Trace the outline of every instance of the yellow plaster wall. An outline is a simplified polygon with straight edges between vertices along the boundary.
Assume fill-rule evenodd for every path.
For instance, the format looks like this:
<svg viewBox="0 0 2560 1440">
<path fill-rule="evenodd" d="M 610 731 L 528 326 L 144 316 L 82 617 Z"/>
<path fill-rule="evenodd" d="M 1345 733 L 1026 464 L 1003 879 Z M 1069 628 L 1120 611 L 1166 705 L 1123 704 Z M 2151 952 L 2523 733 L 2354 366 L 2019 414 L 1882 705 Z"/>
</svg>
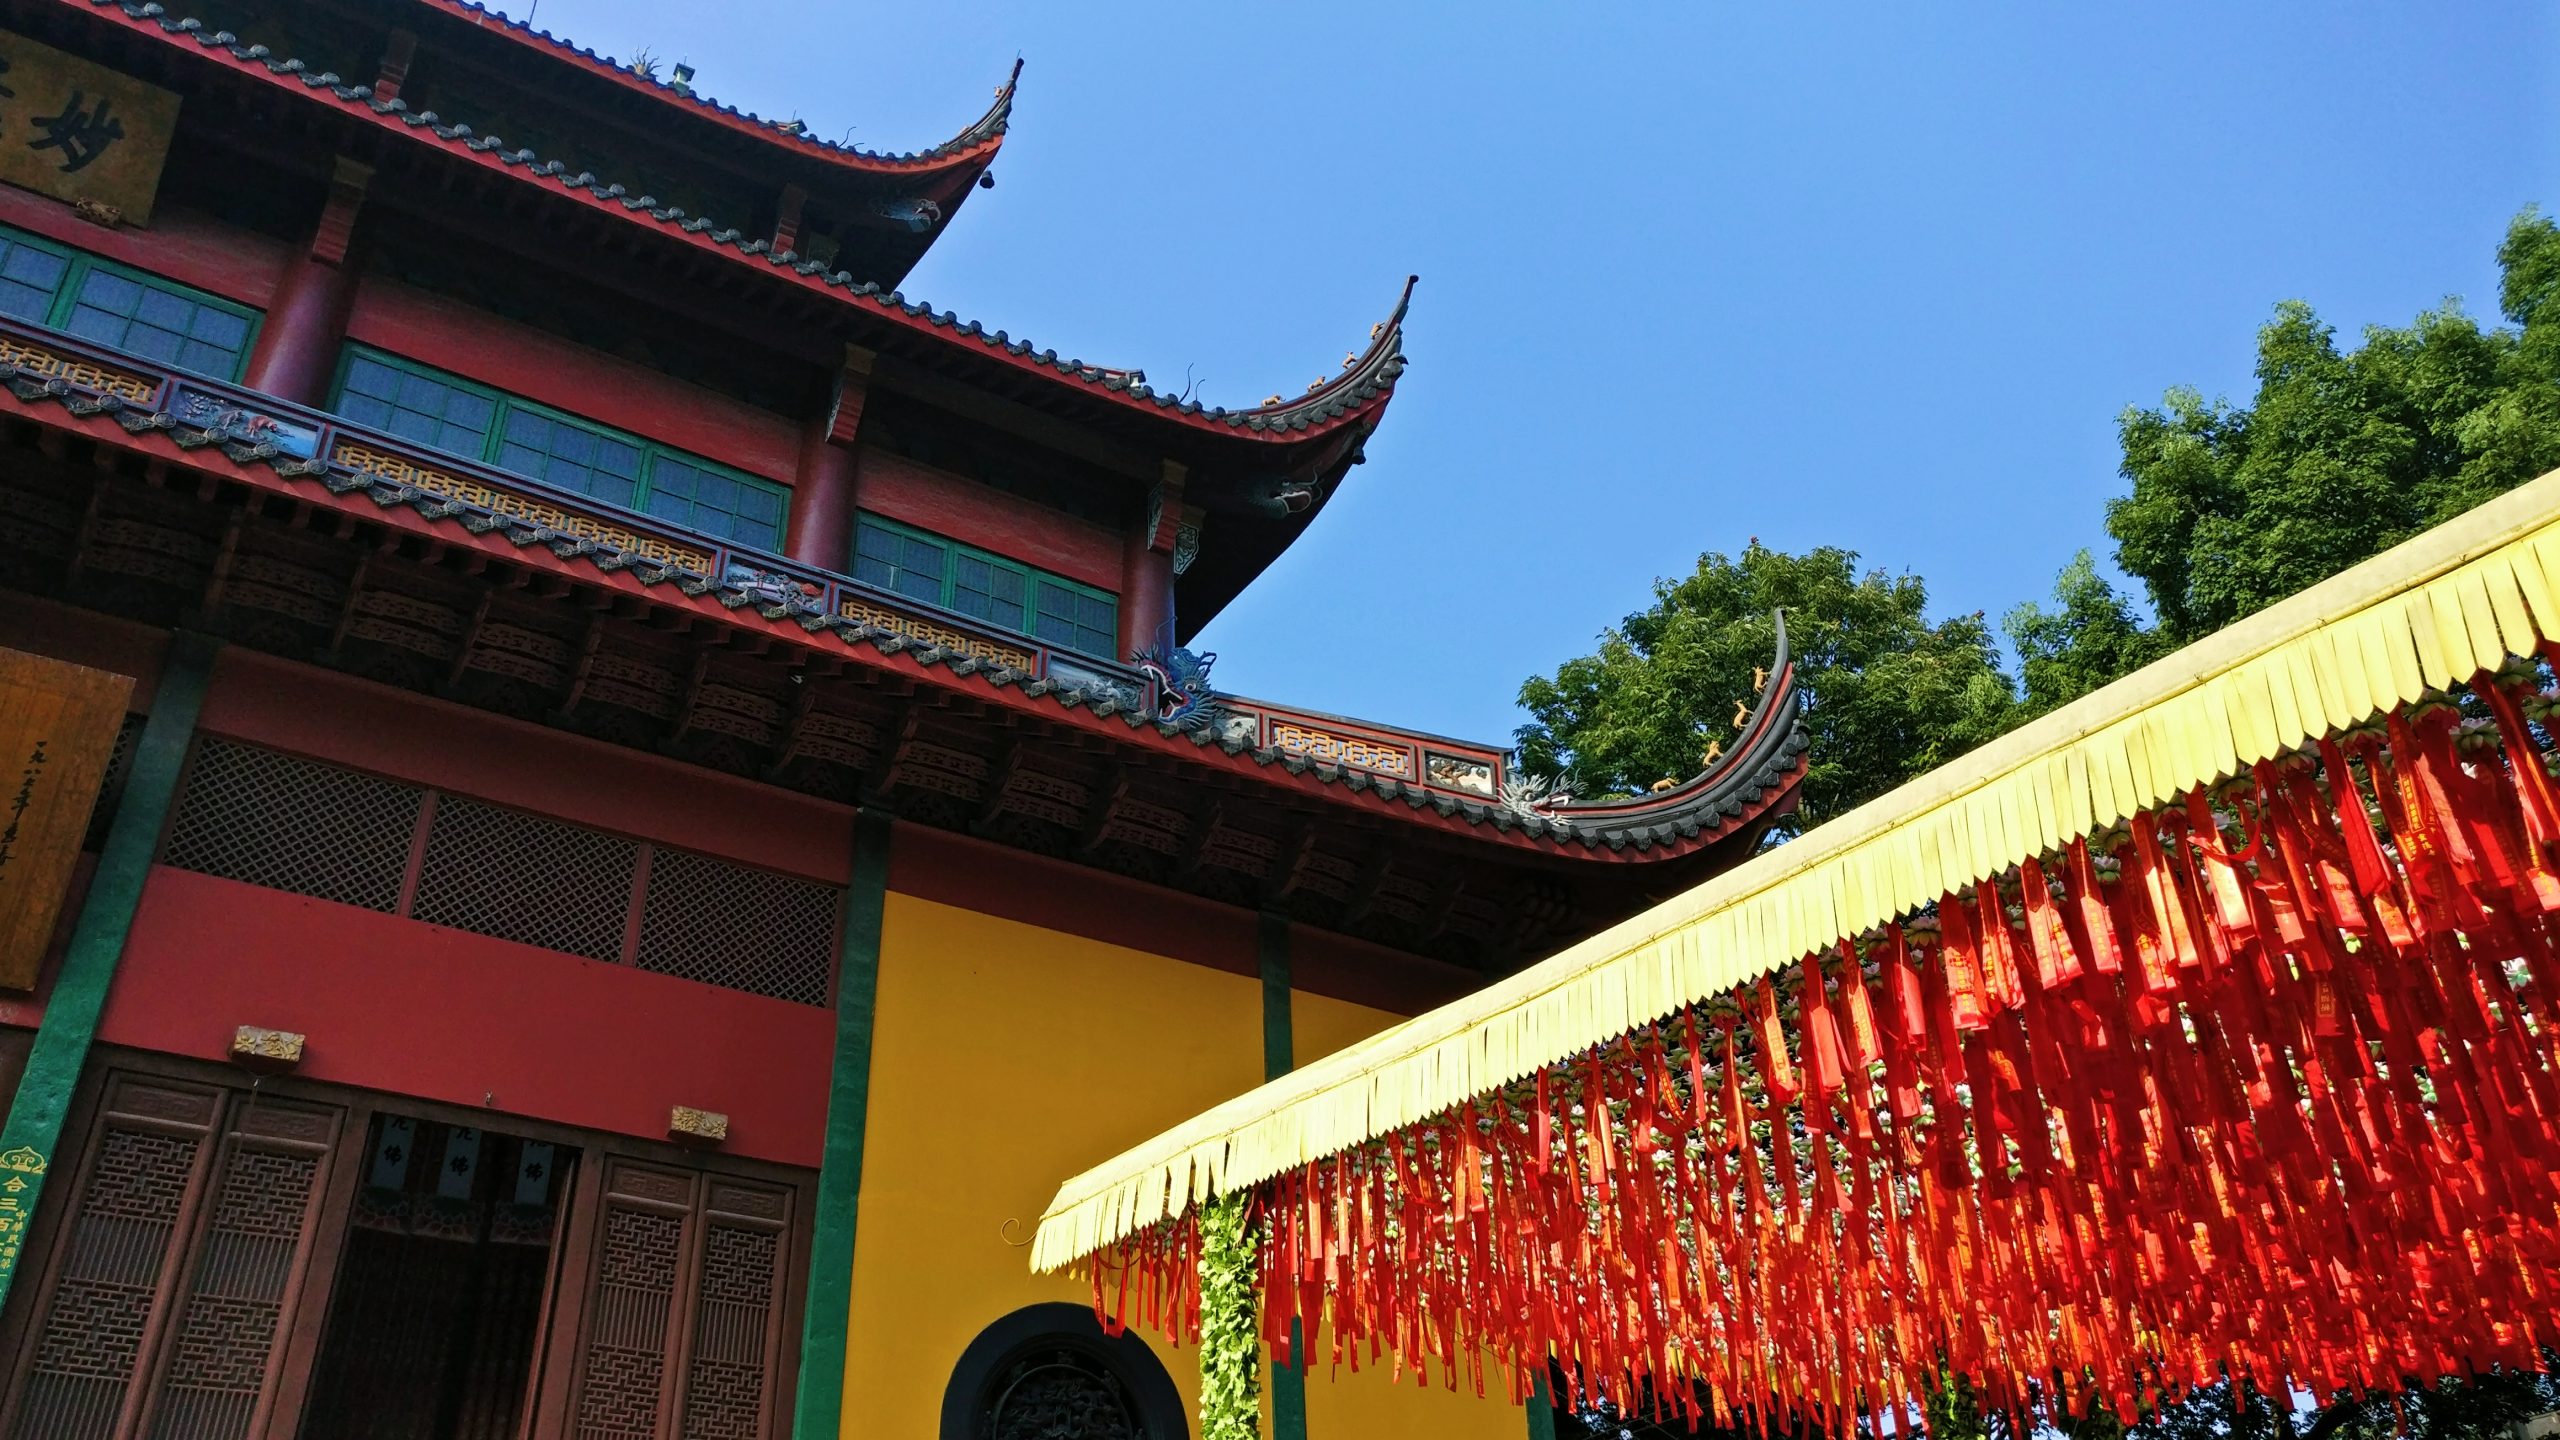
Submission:
<svg viewBox="0 0 2560 1440">
<path fill-rule="evenodd" d="M 1027 1249 L 1006 1243 L 1006 1226 L 1024 1244 L 1059 1181 L 1262 1081 L 1259 981 L 892 893 L 886 899 L 849 1330 L 843 1436 L 936 1436 L 944 1387 L 964 1347 L 988 1324 L 1022 1306 L 1045 1301 L 1090 1302 L 1085 1283 L 1030 1274 Z M 1197 1360 L 1150 1340 L 1184 1398 L 1187 1413 L 1196 1416 Z"/>
<path fill-rule="evenodd" d="M 964 1347 L 987 1325 L 1022 1306 L 1046 1301 L 1089 1302 L 1084 1283 L 1030 1274 L 1026 1251 L 1005 1239 L 1026 1239 L 1059 1181 L 1262 1081 L 1260 986 L 1256 979 L 891 893 L 886 897 L 847 1356 L 843 1436 L 936 1436 L 944 1387 Z M 1308 1440 L 1400 1436 L 1520 1439 L 1521 1415 L 1507 1404 L 1388 1384 L 1382 1371 L 1335 1377 L 1320 1367 L 1308 1382 Z M 1399 1021 L 1390 1013 L 1298 991 L 1292 1002 L 1294 1058 L 1301 1065 Z M 1179 1390 L 1196 1432 L 1197 1359 L 1147 1337 Z"/>
</svg>

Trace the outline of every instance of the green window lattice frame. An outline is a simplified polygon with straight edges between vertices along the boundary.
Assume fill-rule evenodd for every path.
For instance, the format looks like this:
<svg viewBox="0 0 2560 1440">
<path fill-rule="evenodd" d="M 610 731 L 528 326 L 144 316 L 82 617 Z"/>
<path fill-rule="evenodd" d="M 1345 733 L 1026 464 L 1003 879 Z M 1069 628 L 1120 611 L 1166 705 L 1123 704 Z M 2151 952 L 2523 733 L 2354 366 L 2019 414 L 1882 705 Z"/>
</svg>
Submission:
<svg viewBox="0 0 2560 1440">
<path fill-rule="evenodd" d="M 66 263 L 63 274 L 56 282 L 43 316 L 32 323 L 92 343 L 115 343 L 74 335 L 68 325 L 91 275 L 103 274 L 245 322 L 236 355 L 227 369 L 196 371 L 229 382 L 236 382 L 244 371 L 264 321 L 261 310 L 16 227 L 0 225 L 0 241 L 47 254 Z M 191 336 L 198 344 L 213 344 Z"/>
<path fill-rule="evenodd" d="M 866 527 L 912 542 L 933 547 L 943 555 L 938 596 L 912 595 L 968 618 L 1047 644 L 1104 660 L 1117 660 L 1117 595 L 926 530 L 863 511 L 856 516 L 856 577 L 860 568 L 860 531 Z M 959 561 L 965 559 L 980 563 L 1021 582 L 1021 616 L 1014 620 L 977 614 L 959 603 Z M 1096 626 L 1076 625 L 1077 638 L 1065 640 L 1042 636 L 1037 630 L 1044 592 L 1101 605 L 1103 624 Z"/>
<path fill-rule="evenodd" d="M 347 382 L 356 363 L 361 359 L 484 401 L 492 407 L 489 421 L 477 452 L 435 447 L 517 475 L 498 458 L 506 447 L 508 417 L 520 414 L 586 433 L 600 442 L 629 446 L 641 453 L 629 500 L 592 495 L 572 485 L 559 487 L 647 518 L 678 524 L 723 541 L 777 554 L 788 525 L 791 497 L 789 488 L 687 451 L 507 392 L 370 345 L 350 341 L 342 350 L 329 391 L 330 412 L 343 415 Z M 696 518 L 673 520 L 649 510 L 653 476 L 662 458 L 772 498 L 775 506 L 771 540 L 741 537 L 734 529 L 707 528 Z M 556 484 L 539 475 L 527 477 Z"/>
</svg>

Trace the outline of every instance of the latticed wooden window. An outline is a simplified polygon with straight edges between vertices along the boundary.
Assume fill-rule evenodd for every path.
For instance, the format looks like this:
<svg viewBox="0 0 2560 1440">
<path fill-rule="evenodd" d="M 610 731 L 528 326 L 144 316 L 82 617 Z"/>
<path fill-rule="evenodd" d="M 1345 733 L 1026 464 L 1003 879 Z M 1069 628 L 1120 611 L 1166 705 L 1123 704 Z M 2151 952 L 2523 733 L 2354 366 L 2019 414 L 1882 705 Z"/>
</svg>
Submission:
<svg viewBox="0 0 2560 1440">
<path fill-rule="evenodd" d="M 486 452 L 500 402 L 495 393 L 413 367 L 396 366 L 380 355 L 352 349 L 341 378 L 338 411 L 348 419 L 398 437 L 477 460 Z"/>
<path fill-rule="evenodd" d="M 165 864 L 234 880 L 391 913 L 397 909 L 426 792 L 421 788 L 230 741 L 207 738 L 197 749 L 163 854 Z"/>
<path fill-rule="evenodd" d="M 953 540 L 865 514 L 857 522 L 854 578 L 872 586 L 935 604 L 990 625 L 1088 655 L 1115 659 L 1118 603 L 1113 595 Z"/>
<path fill-rule="evenodd" d="M 790 499 L 786 488 L 638 436 L 542 405 L 373 347 L 350 344 L 341 363 L 332 408 L 350 421 L 486 463 L 628 510 L 648 514 L 739 546 L 767 552 L 779 549 Z"/>
<path fill-rule="evenodd" d="M 668 1436 L 721 1440 L 759 1440 L 780 1430 L 780 1371 L 793 1192 L 784 1186 L 616 1158 L 607 1162 L 572 1408 L 574 1434 L 596 1440 Z"/>
<path fill-rule="evenodd" d="M 600 960 L 616 960 L 622 957 L 633 882 L 641 847 L 628 839 L 458 797 L 440 796 L 418 881 L 413 918 Z"/>
<path fill-rule="evenodd" d="M 244 367 L 261 318 L 258 311 L 212 294 L 5 226 L 0 226 L 0 312 L 145 357 L 225 380 L 236 380 Z"/>
<path fill-rule="evenodd" d="M 811 1005 L 828 1004 L 841 895 L 839 889 L 686 852 L 661 849 L 653 853 L 636 957 L 642 968 Z"/>
<path fill-rule="evenodd" d="M 828 1004 L 842 889 L 231 741 L 209 737 L 198 745 L 161 859 L 167 865 L 594 959 L 803 1004 Z"/>
<path fill-rule="evenodd" d="M 109 1075 L 79 1173 L 64 1188 L 68 1228 L 38 1298 L 35 1338 L 5 1434 L 87 1440 L 134 1436 L 238 1440 L 275 1384 L 277 1350 L 295 1319 L 295 1283 L 315 1232 L 321 1185 L 344 1120 L 338 1108 L 153 1077 Z"/>
</svg>

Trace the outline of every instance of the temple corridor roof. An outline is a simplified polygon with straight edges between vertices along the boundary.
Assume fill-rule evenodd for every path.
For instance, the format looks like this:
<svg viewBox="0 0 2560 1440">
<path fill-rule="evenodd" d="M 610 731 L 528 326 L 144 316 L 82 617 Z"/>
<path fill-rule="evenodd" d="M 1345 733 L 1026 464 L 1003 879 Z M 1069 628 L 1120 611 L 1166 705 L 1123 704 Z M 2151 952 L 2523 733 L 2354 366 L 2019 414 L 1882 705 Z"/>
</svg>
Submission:
<svg viewBox="0 0 2560 1440">
<path fill-rule="evenodd" d="M 707 216 L 695 216 L 598 175 L 478 132 L 470 123 L 375 95 L 373 89 L 191 18 L 172 15 L 161 4 L 113 0 L 54 0 L 61 7 L 93 13 L 243 77 L 322 104 L 380 136 L 402 136 L 480 169 L 620 218 L 731 264 L 743 265 L 847 308 L 950 361 L 1016 379 L 1041 391 L 1098 405 L 1101 414 L 1121 416 L 1204 440 L 1240 441 L 1251 447 L 1286 447 L 1374 426 L 1404 368 L 1403 325 L 1413 286 L 1410 277 L 1394 309 L 1343 367 L 1297 395 L 1239 409 L 1209 406 L 1152 388 L 1143 372 L 1070 358 L 841 270 L 837 271 Z M 1002 102 L 989 116 L 1000 126 L 1006 106 Z M 458 0 L 433 0 L 461 11 Z M 525 36 L 525 44 L 553 44 Z"/>
</svg>

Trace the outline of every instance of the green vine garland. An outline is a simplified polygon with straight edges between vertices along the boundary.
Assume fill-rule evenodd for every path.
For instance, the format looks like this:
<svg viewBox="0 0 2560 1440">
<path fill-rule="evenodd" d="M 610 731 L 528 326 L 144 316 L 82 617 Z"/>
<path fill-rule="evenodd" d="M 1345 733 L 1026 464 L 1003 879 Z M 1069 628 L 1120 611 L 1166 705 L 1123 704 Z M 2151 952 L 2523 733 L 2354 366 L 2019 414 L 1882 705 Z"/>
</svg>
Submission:
<svg viewBox="0 0 2560 1440">
<path fill-rule="evenodd" d="M 1259 1440 L 1260 1424 L 1256 1278 L 1258 1242 L 1249 1214 L 1249 1194 L 1221 1196 L 1202 1209 L 1200 1262 L 1201 1330 L 1199 1345 L 1202 1440 Z"/>
</svg>

